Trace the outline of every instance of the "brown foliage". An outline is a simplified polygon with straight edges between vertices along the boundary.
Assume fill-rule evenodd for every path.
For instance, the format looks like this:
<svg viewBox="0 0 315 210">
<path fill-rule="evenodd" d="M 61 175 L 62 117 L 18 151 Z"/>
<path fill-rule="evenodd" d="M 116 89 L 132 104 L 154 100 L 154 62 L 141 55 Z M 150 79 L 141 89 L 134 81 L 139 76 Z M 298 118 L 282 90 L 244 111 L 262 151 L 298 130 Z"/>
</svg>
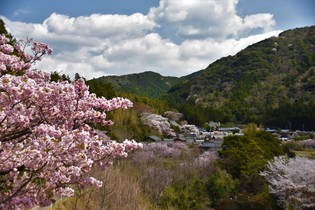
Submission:
<svg viewBox="0 0 315 210">
<path fill-rule="evenodd" d="M 122 173 L 118 167 L 113 167 L 103 171 L 94 171 L 93 174 L 94 176 L 103 181 L 103 186 L 99 189 L 94 188 L 83 190 L 78 190 L 75 196 L 70 198 L 66 198 L 62 199 L 54 205 L 53 210 L 112 210 L 131 209 L 144 210 L 148 209 L 148 202 L 144 200 L 142 195 L 141 190 L 137 182 L 131 177 L 126 174 Z"/>
</svg>

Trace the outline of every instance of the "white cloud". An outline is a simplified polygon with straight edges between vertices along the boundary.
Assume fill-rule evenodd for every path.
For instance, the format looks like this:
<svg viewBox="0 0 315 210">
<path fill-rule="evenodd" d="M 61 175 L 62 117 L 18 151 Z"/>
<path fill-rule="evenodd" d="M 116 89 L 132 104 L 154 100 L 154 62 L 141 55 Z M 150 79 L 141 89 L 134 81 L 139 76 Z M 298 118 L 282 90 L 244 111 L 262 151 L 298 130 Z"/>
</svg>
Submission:
<svg viewBox="0 0 315 210">
<path fill-rule="evenodd" d="M 166 27 L 174 28 L 178 35 L 190 39 L 202 38 L 206 39 L 210 37 L 217 39 L 223 39 L 232 36 L 235 38 L 240 38 L 243 33 L 253 29 L 261 28 L 265 32 L 270 31 L 275 24 L 271 14 L 262 13 L 249 16 L 242 18 L 237 15 L 236 6 L 239 0 L 195 0 L 187 1 L 165 0 L 160 0 L 160 4 L 159 7 L 151 8 L 148 17 L 158 23 Z"/>
<path fill-rule="evenodd" d="M 58 14 L 53 13 L 49 18 L 45 20 L 44 24 L 45 24 L 50 33 L 59 33 L 77 36 L 104 37 L 109 38 L 107 37 L 126 36 L 136 36 L 141 35 L 151 30 L 155 27 L 155 23 L 147 19 L 147 17 L 139 13 L 136 13 L 128 16 L 126 15 L 111 15 L 93 14 L 90 16 L 81 16 L 76 18 Z"/>
<path fill-rule="evenodd" d="M 5 17 L 1 17 L 9 30 L 16 38 L 24 38 L 31 37 L 36 40 L 48 43 L 54 50 L 54 54 L 38 63 L 35 67 L 48 71 L 58 71 L 73 76 L 76 72 L 89 79 L 112 74 L 119 75 L 147 71 L 156 71 L 163 75 L 182 76 L 204 68 L 217 59 L 223 56 L 232 55 L 251 44 L 279 33 L 279 31 L 271 31 L 275 23 L 271 14 L 255 14 L 242 18 L 237 15 L 236 6 L 238 0 L 194 0 L 190 1 L 160 0 L 160 6 L 151 9 L 147 16 L 139 13 L 128 15 L 93 14 L 89 16 L 71 17 L 55 13 L 51 14 L 42 24 L 34 24 L 11 21 Z M 166 37 L 162 30 L 176 31 L 171 38 Z M 256 31 L 261 28 L 262 34 L 248 36 L 252 31 Z"/>
</svg>

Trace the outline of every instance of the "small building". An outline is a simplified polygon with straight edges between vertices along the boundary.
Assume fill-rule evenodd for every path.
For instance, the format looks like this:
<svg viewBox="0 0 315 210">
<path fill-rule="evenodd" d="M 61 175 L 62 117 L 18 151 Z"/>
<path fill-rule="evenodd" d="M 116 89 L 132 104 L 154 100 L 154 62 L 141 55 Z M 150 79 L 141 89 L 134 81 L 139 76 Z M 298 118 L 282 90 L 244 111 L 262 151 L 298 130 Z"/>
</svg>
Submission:
<svg viewBox="0 0 315 210">
<path fill-rule="evenodd" d="M 211 138 L 214 138 L 211 140 L 220 140 L 227 136 L 232 135 L 232 132 L 215 131 L 211 132 Z"/>
<path fill-rule="evenodd" d="M 273 133 L 277 132 L 277 130 L 276 129 L 266 128 L 266 132 Z"/>
<path fill-rule="evenodd" d="M 282 141 L 288 141 L 289 140 L 288 136 L 281 136 L 278 138 Z"/>
<path fill-rule="evenodd" d="M 238 132 L 242 130 L 238 127 L 221 127 L 217 130 L 227 132 L 234 132 L 238 131 Z"/>
<path fill-rule="evenodd" d="M 196 139 L 197 138 L 197 134 L 192 132 L 188 134 L 187 137 L 188 138 Z"/>
<path fill-rule="evenodd" d="M 210 121 L 208 124 L 210 128 L 215 129 L 219 128 L 220 126 L 220 122 L 218 122 Z"/>
<path fill-rule="evenodd" d="M 210 149 L 217 149 L 221 148 L 223 141 L 216 141 L 212 142 L 204 142 L 199 145 L 200 148 L 203 149 L 207 150 Z"/>
<path fill-rule="evenodd" d="M 290 131 L 290 129 L 281 129 L 281 132 L 284 133 L 289 133 Z"/>
<path fill-rule="evenodd" d="M 175 137 L 173 141 L 176 142 L 185 142 L 188 140 L 186 138 L 181 136 L 176 136 L 178 137 Z"/>
<path fill-rule="evenodd" d="M 147 136 L 147 137 L 143 139 L 143 142 L 159 142 L 163 140 L 159 137 L 154 135 L 149 135 L 151 136 Z"/>
</svg>

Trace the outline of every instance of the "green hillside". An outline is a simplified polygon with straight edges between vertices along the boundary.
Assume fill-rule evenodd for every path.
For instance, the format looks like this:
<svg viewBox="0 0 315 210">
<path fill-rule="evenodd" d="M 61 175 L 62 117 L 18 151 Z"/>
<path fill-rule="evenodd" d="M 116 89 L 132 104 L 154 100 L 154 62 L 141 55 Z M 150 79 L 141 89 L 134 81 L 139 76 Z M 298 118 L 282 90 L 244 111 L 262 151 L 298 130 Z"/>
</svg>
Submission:
<svg viewBox="0 0 315 210">
<path fill-rule="evenodd" d="M 246 123 L 250 122 L 261 123 L 266 125 L 299 129 L 315 129 L 315 26 L 290 30 L 281 33 L 278 37 L 273 37 L 252 45 L 243 50 L 234 56 L 229 56 L 216 61 L 210 65 L 195 78 L 190 80 L 183 80 L 171 88 L 169 92 L 169 102 L 176 105 L 179 110 L 184 112 L 186 115 L 197 114 L 201 115 L 202 120 L 216 120 L 228 122 L 239 122 Z M 200 108 L 196 112 L 196 106 Z M 198 121 L 201 123 L 200 119 L 194 119 Z"/>
<path fill-rule="evenodd" d="M 119 76 L 106 76 L 98 78 L 93 80 L 105 84 L 112 84 L 115 90 L 121 92 L 126 92 L 136 94 L 143 96 L 147 96 L 155 98 L 161 95 L 166 93 L 173 85 L 179 81 L 179 78 L 175 77 L 169 77 L 163 76 L 157 73 L 148 71 L 150 72 L 146 72 Z"/>
</svg>

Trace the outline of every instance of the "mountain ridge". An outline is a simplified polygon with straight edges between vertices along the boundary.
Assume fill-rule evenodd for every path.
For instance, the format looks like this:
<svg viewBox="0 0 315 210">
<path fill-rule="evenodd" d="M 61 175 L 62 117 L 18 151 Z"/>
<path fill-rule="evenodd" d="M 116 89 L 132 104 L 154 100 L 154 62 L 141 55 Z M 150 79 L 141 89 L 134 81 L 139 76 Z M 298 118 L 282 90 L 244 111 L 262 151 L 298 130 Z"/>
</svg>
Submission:
<svg viewBox="0 0 315 210">
<path fill-rule="evenodd" d="M 315 119 L 315 97 L 315 26 L 293 29 L 282 32 L 278 37 L 272 37 L 249 46 L 235 55 L 221 58 L 208 66 L 200 75 L 185 83 L 178 84 L 170 89 L 169 94 L 170 98 L 174 99 L 172 103 L 178 102 L 181 103 L 185 102 L 209 108 L 211 112 L 224 112 L 219 120 L 241 122 L 245 123 L 249 122 L 253 122 L 265 124 L 275 124 L 278 126 L 285 126 L 289 124 L 301 129 L 306 127 L 314 129 Z M 213 115 L 208 117 L 216 119 Z"/>
<path fill-rule="evenodd" d="M 210 64 L 204 69 L 182 77 L 166 77 L 154 72 L 146 72 L 121 76 L 109 76 L 96 79 L 98 81 L 111 83 L 117 91 L 124 91 L 156 98 L 163 95 L 173 107 L 187 115 L 198 115 L 192 122 L 201 124 L 208 120 L 212 120 L 224 122 L 239 122 L 244 123 L 253 122 L 260 124 L 282 127 L 292 126 L 297 129 L 315 129 L 315 39 L 315 26 L 301 28 L 291 29 L 280 33 L 278 37 L 272 37 L 253 44 L 242 50 L 235 55 L 221 58 Z"/>
<path fill-rule="evenodd" d="M 134 73 L 122 75 L 114 75 L 104 76 L 97 78 L 92 79 L 87 82 L 96 82 L 106 84 L 111 84 L 116 91 L 120 91 L 137 94 L 143 96 L 147 96 L 157 98 L 166 94 L 172 86 L 176 85 L 179 82 L 193 79 L 201 74 L 203 70 L 200 70 L 184 76 L 179 77 L 173 76 L 165 76 L 153 71 L 146 71 L 138 73 Z"/>
<path fill-rule="evenodd" d="M 114 87 L 116 91 L 120 91 L 132 93 L 144 96 L 147 96 L 155 98 L 166 93 L 170 87 L 177 83 L 181 79 L 177 77 L 167 76 L 162 76 L 161 74 L 151 71 L 145 71 L 145 72 L 129 74 L 125 75 L 117 76 L 114 75 L 110 76 L 104 76 L 93 80 L 97 82 L 106 83 L 111 83 L 113 87 Z"/>
</svg>

